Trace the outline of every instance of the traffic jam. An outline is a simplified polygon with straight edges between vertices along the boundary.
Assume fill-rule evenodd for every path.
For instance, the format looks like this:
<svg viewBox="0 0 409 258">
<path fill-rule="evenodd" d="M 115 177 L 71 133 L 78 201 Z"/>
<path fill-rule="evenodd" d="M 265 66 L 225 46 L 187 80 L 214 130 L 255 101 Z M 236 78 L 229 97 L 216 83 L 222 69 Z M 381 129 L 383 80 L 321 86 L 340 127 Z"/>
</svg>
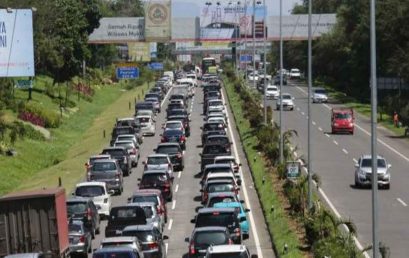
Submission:
<svg viewBox="0 0 409 258">
<path fill-rule="evenodd" d="M 190 236 L 186 236 L 186 256 L 215 258 L 220 257 L 258 257 L 251 253 L 242 240 L 250 238 L 250 224 L 247 217 L 249 212 L 240 196 L 241 176 L 241 166 L 232 150 L 232 142 L 228 134 L 229 120 L 222 91 L 222 82 L 217 74 L 204 74 L 199 82 L 194 72 L 166 72 L 144 96 L 144 100 L 135 103 L 135 114 L 129 117 L 117 118 L 113 127 L 109 147 L 104 148 L 99 154 L 90 156 L 85 165 L 86 174 L 83 182 L 77 184 L 63 206 L 58 204 L 58 200 L 66 191 L 45 190 L 24 199 L 48 196 L 60 207 L 55 209 L 66 210 L 66 217 L 68 221 L 68 251 L 63 250 L 64 235 L 60 240 L 60 257 L 79 256 L 100 258 L 111 257 L 127 257 L 131 258 L 152 257 L 167 257 L 169 237 L 164 233 L 170 220 L 168 211 L 175 191 L 174 182 L 176 174 L 185 173 L 186 145 L 191 133 L 189 103 L 197 91 L 203 91 L 203 122 L 201 126 L 200 153 L 198 165 L 199 175 L 195 177 L 198 183 L 197 192 L 200 196 L 201 205 L 190 222 L 194 226 Z M 126 182 L 138 166 L 142 167 L 143 172 L 132 185 L 137 186 L 130 196 L 126 196 L 127 203 L 119 205 L 113 196 L 122 196 L 126 189 Z M 150 153 L 141 154 L 141 147 L 146 139 L 159 134 L 161 140 Z M 160 112 L 166 112 L 166 121 L 160 125 L 156 124 L 157 116 Z M 20 196 L 7 196 L 0 201 L 16 200 Z M 57 227 L 61 235 L 60 219 L 57 214 Z M 97 235 L 103 236 L 96 244 Z"/>
</svg>

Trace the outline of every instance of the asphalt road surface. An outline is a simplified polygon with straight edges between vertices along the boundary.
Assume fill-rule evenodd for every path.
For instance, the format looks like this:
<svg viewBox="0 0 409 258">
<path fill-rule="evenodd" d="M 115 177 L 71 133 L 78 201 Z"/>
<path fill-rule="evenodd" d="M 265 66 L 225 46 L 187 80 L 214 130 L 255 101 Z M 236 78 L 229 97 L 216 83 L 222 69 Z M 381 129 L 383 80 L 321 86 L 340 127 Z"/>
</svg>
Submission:
<svg viewBox="0 0 409 258">
<path fill-rule="evenodd" d="M 365 247 L 372 244 L 372 201 L 370 189 L 355 189 L 354 184 L 354 164 L 362 154 L 371 154 L 370 120 L 358 114 L 355 115 L 355 135 L 332 135 L 330 122 L 331 108 L 341 105 L 328 103 L 329 104 L 312 104 L 311 112 L 312 124 L 311 150 L 312 170 L 321 177 L 322 184 L 320 194 L 334 212 L 344 219 L 351 219 L 357 226 L 359 244 Z M 408 257 L 409 251 L 408 241 L 409 237 L 409 172 L 409 142 L 405 139 L 398 137 L 383 127 L 377 127 L 378 140 L 377 145 L 378 154 L 384 156 L 391 165 L 391 190 L 380 190 L 378 195 L 379 205 L 379 241 L 385 243 L 390 249 L 391 253 L 390 257 Z M 307 157 L 308 124 L 307 119 L 307 87 L 303 84 L 289 81 L 288 86 L 283 86 L 283 93 L 291 93 L 295 99 L 295 111 L 283 111 L 283 122 L 284 130 L 295 129 L 298 133 L 298 137 L 294 137 L 293 142 L 297 155 Z M 278 122 L 279 112 L 275 110 L 275 100 L 269 100 L 267 105 L 272 105 L 274 111 L 273 119 Z"/>
<path fill-rule="evenodd" d="M 195 176 L 199 173 L 200 167 L 199 163 L 201 150 L 200 146 L 201 142 L 201 127 L 204 122 L 202 112 L 203 93 L 201 88 L 196 88 L 195 95 L 190 101 L 189 109 L 191 114 L 191 136 L 188 138 L 186 150 L 184 155 L 185 163 L 184 171 L 175 173 L 173 189 L 174 193 L 172 202 L 168 203 L 168 222 L 165 227 L 164 235 L 170 236 L 166 241 L 167 257 L 172 258 L 176 258 L 187 257 L 188 243 L 184 242 L 185 237 L 190 237 L 192 231 L 194 226 L 190 221 L 195 216 L 197 208 L 201 206 L 200 200 L 199 183 L 199 178 Z M 252 254 L 258 254 L 258 257 L 270 258 L 274 256 L 272 245 L 267 229 L 258 198 L 256 193 L 248 167 L 235 126 L 234 120 L 229 109 L 229 136 L 234 143 L 233 149 L 237 158 L 239 158 L 242 165 L 241 169 L 243 181 L 241 188 L 240 195 L 241 199 L 245 200 L 245 206 L 251 210 L 248 214 L 250 226 L 250 238 L 243 242 L 249 249 Z M 140 161 L 138 166 L 129 177 L 124 178 L 124 191 L 121 196 L 112 196 L 112 206 L 128 203 L 127 199 L 137 187 L 137 179 L 141 177 L 143 170 L 141 163 L 153 150 L 160 141 L 161 125 L 165 122 L 166 114 L 167 97 L 162 104 L 162 113 L 158 114 L 156 128 L 156 135 L 152 137 L 145 137 L 140 149 L 141 155 Z M 100 242 L 104 237 L 104 231 L 106 224 L 106 220 L 101 222 L 101 232 L 93 241 L 93 249 L 98 248 Z"/>
</svg>

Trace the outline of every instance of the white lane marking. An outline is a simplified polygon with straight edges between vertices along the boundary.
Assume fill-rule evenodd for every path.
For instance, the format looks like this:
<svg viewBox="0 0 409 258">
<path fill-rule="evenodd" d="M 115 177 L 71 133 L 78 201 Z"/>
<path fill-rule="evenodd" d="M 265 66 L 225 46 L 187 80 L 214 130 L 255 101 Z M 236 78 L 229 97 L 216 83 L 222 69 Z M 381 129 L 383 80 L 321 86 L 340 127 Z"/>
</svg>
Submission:
<svg viewBox="0 0 409 258">
<path fill-rule="evenodd" d="M 252 212 L 251 213 L 250 211 L 249 216 L 251 227 L 252 235 L 254 238 L 255 243 L 257 251 L 257 254 L 259 258 L 263 258 L 263 255 L 260 246 L 260 242 L 259 237 L 254 219 Z M 244 178 L 242 175 L 242 171 L 240 168 L 240 175 L 242 180 L 242 184 L 241 189 L 242 189 L 244 194 L 245 202 L 249 209 L 251 210 L 251 203 L 250 203 Z M 234 142 L 233 146 L 235 157 L 238 163 L 241 163 L 238 155 L 237 146 L 232 130 L 230 125 L 229 129 L 229 133 L 232 140 Z M 224 95 L 224 92 L 222 92 L 222 98 L 224 103 L 226 103 Z M 229 124 L 231 124 L 231 122 L 229 119 Z"/>
<path fill-rule="evenodd" d="M 353 158 L 354 163 L 358 163 L 357 159 Z"/>
<path fill-rule="evenodd" d="M 330 135 L 327 133 L 324 134 L 329 138 L 330 138 Z"/>
<path fill-rule="evenodd" d="M 170 219 L 169 221 L 168 230 L 171 230 L 173 223 L 173 219 Z"/>
<path fill-rule="evenodd" d="M 303 112 L 300 113 L 303 115 L 305 115 L 305 113 Z"/>
<path fill-rule="evenodd" d="M 407 205 L 402 199 L 398 198 L 396 199 L 405 207 L 407 207 Z"/>
<path fill-rule="evenodd" d="M 175 188 L 174 192 L 177 193 L 179 188 L 179 184 L 177 184 Z"/>
<path fill-rule="evenodd" d="M 342 151 L 346 154 L 348 154 L 348 151 L 347 150 L 343 148 Z"/>
<path fill-rule="evenodd" d="M 176 200 L 173 200 L 172 205 L 172 210 L 174 210 L 176 206 Z"/>
<path fill-rule="evenodd" d="M 163 106 L 166 101 L 168 96 L 172 90 L 173 89 L 169 89 L 163 100 L 161 104 L 161 108 Z"/>
<path fill-rule="evenodd" d="M 165 251 L 167 255 L 168 252 L 168 243 L 165 243 Z"/>
<path fill-rule="evenodd" d="M 312 123 L 315 127 L 316 123 L 315 120 L 314 122 L 313 120 Z"/>
<path fill-rule="evenodd" d="M 318 127 L 319 132 L 320 131 L 322 131 L 324 130 L 320 127 Z"/>
<path fill-rule="evenodd" d="M 397 150 L 386 143 L 378 138 L 377 141 L 396 154 L 408 162 L 409 162 L 409 158 L 398 151 Z M 369 136 L 371 136 L 370 132 L 369 132 L 362 127 L 355 123 L 355 125 L 358 129 L 362 131 Z M 296 88 L 305 93 L 306 94 L 307 94 L 303 89 L 297 86 Z M 325 104 L 324 105 L 325 107 L 330 110 L 332 109 L 329 105 Z"/>
<path fill-rule="evenodd" d="M 338 142 L 334 140 L 333 139 L 333 143 L 336 145 L 338 145 Z"/>
<path fill-rule="evenodd" d="M 178 178 L 181 178 L 181 174 L 183 173 L 179 172 L 178 173 Z"/>
<path fill-rule="evenodd" d="M 298 107 L 295 109 L 298 111 L 300 111 L 300 108 Z"/>
</svg>

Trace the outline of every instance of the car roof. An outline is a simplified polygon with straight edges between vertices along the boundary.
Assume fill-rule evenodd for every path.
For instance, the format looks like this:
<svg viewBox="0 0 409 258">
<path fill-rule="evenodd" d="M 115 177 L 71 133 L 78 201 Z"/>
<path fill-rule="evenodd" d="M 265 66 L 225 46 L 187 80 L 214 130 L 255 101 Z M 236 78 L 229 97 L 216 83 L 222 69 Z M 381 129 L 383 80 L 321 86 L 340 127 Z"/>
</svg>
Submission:
<svg viewBox="0 0 409 258">
<path fill-rule="evenodd" d="M 118 135 L 117 138 L 119 138 L 132 137 L 136 138 L 136 136 L 132 134 L 120 134 L 122 135 Z"/>
<path fill-rule="evenodd" d="M 180 147 L 179 143 L 174 142 L 174 143 L 169 142 L 167 143 L 162 143 L 158 144 L 158 146 L 156 147 L 163 146 L 176 146 Z"/>
<path fill-rule="evenodd" d="M 103 149 L 103 151 L 108 150 L 119 150 L 117 149 L 125 150 L 125 148 L 121 146 L 112 147 L 111 145 L 111 147 L 107 147 Z"/>
<path fill-rule="evenodd" d="M 132 117 L 125 117 L 127 118 L 122 118 L 116 120 L 118 121 L 123 121 L 134 120 L 134 118 Z"/>
<path fill-rule="evenodd" d="M 95 160 L 94 163 L 94 164 L 97 163 L 110 162 L 112 162 L 116 163 L 118 161 L 115 159 L 97 159 L 99 160 Z"/>
<path fill-rule="evenodd" d="M 227 163 L 221 163 L 219 164 L 211 164 L 205 165 L 205 171 L 206 169 L 217 168 L 231 168 L 231 165 Z"/>
<path fill-rule="evenodd" d="M 231 180 L 225 179 L 222 179 L 218 180 L 211 180 L 211 181 L 207 183 L 207 185 L 214 184 L 223 184 L 221 183 L 231 184 L 232 182 Z"/>
<path fill-rule="evenodd" d="M 370 154 L 365 154 L 361 156 L 361 159 L 372 159 L 372 155 Z M 376 156 L 379 158 L 377 159 L 384 159 L 384 157 L 380 155 Z"/>
<path fill-rule="evenodd" d="M 217 156 L 216 155 L 215 160 L 225 159 L 229 159 L 236 160 L 234 156 L 228 155 L 224 155 L 226 156 Z"/>
<path fill-rule="evenodd" d="M 146 174 L 167 174 L 167 171 L 165 170 L 147 170 L 145 171 L 144 171 L 142 176 Z"/>
<path fill-rule="evenodd" d="M 195 228 L 193 231 L 193 233 L 199 232 L 212 231 L 226 231 L 227 229 L 226 227 L 216 226 L 207 226 L 203 227 Z"/>
<path fill-rule="evenodd" d="M 218 253 L 235 252 L 242 252 L 247 250 L 246 246 L 244 245 L 234 244 L 232 245 L 219 245 L 209 246 L 208 249 L 211 253 Z"/>
<path fill-rule="evenodd" d="M 138 240 L 137 237 L 127 236 L 117 236 L 115 237 L 109 237 L 102 240 L 101 239 L 101 244 L 104 243 L 111 242 L 109 243 L 115 242 L 136 241 Z"/>
<path fill-rule="evenodd" d="M 147 158 L 156 157 L 169 157 L 169 155 L 168 154 L 164 154 L 160 153 L 158 154 L 151 154 L 147 156 Z"/>
<path fill-rule="evenodd" d="M 76 196 L 74 197 L 69 198 L 65 201 L 68 203 L 69 202 L 88 202 L 92 199 L 83 197 Z"/>
<path fill-rule="evenodd" d="M 136 119 L 141 118 L 151 118 L 151 116 L 149 115 L 138 115 L 137 114 Z"/>
<path fill-rule="evenodd" d="M 83 182 L 76 184 L 76 187 L 91 186 L 101 186 L 106 187 L 106 182 L 99 182 L 95 181 L 92 181 L 88 182 Z"/>
<path fill-rule="evenodd" d="M 219 134 L 215 135 L 211 135 L 207 136 L 207 139 L 212 138 L 228 138 L 229 140 L 229 137 L 227 135 L 223 134 Z"/>
<path fill-rule="evenodd" d="M 146 231 L 151 230 L 156 227 L 151 223 L 143 225 L 133 225 L 127 226 L 122 230 L 125 231 Z"/>
<path fill-rule="evenodd" d="M 146 206 L 151 206 L 149 207 L 153 206 L 156 207 L 156 204 L 153 202 L 131 202 L 133 203 L 128 203 L 127 206 L 137 206 L 141 207 Z"/>
<path fill-rule="evenodd" d="M 216 208 L 212 207 L 210 208 L 202 208 L 198 210 L 198 214 L 218 212 L 234 212 L 236 211 L 235 208 Z"/>
<path fill-rule="evenodd" d="M 161 191 L 157 189 L 139 189 L 133 192 L 132 196 L 143 195 L 161 195 Z"/>
<path fill-rule="evenodd" d="M 229 173 L 225 172 L 227 173 L 224 172 L 222 173 L 210 173 L 207 177 L 207 179 L 211 178 L 222 177 L 234 177 L 234 176 L 231 172 Z"/>
<path fill-rule="evenodd" d="M 112 156 L 108 154 L 100 154 L 98 155 L 94 155 L 90 156 L 89 160 L 90 159 L 99 159 L 104 158 L 108 159 Z"/>
<path fill-rule="evenodd" d="M 96 249 L 98 250 L 94 251 L 94 254 L 102 253 L 117 252 L 134 252 L 134 249 L 131 247 L 108 247 L 110 248 L 106 248 Z"/>
<path fill-rule="evenodd" d="M 222 196 L 237 197 L 237 195 L 233 192 L 217 192 L 213 193 L 209 193 L 208 195 L 208 199 L 210 199 L 212 197 Z"/>
<path fill-rule="evenodd" d="M 242 205 L 240 202 L 239 202 L 218 202 L 220 203 L 215 203 L 213 207 L 218 208 L 233 208 L 240 207 L 241 209 Z"/>
</svg>

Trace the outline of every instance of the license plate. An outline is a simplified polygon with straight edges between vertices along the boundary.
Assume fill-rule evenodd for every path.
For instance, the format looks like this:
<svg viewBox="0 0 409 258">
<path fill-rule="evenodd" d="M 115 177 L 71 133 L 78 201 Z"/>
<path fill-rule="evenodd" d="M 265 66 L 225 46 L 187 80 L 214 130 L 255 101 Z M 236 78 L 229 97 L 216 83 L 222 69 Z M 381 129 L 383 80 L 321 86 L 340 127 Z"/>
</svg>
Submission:
<svg viewBox="0 0 409 258">
<path fill-rule="evenodd" d="M 119 235 L 123 234 L 122 233 L 122 231 L 120 230 L 116 230 L 116 234 Z"/>
</svg>

